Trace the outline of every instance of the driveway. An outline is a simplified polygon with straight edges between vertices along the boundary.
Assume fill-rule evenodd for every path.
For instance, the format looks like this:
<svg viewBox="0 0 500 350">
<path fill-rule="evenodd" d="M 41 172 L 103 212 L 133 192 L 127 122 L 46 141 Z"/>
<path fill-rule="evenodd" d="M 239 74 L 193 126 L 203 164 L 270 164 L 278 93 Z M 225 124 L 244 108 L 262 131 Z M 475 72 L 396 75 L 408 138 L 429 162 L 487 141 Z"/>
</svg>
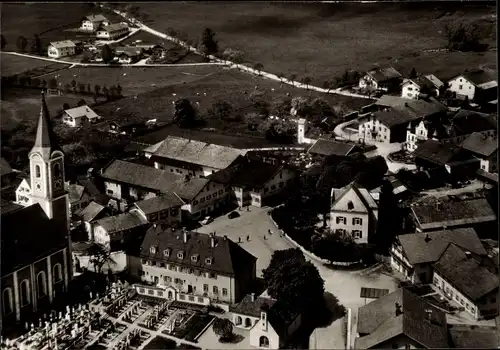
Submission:
<svg viewBox="0 0 500 350">
<path fill-rule="evenodd" d="M 199 232 L 207 233 L 215 231 L 217 235 L 226 235 L 234 241 L 238 243 L 238 237 L 242 238 L 242 246 L 258 258 L 257 263 L 257 275 L 261 276 L 262 269 L 268 267 L 273 251 L 296 247 L 289 241 L 279 235 L 279 230 L 272 221 L 267 212 L 270 208 L 250 208 L 249 213 L 244 208 L 240 213 L 241 217 L 230 220 L 225 216 L 217 218 L 210 224 L 198 229 Z M 382 274 L 376 269 L 370 269 L 362 271 L 344 271 L 332 269 L 315 260 L 305 257 L 316 266 L 325 283 L 325 291 L 331 293 L 338 298 L 341 304 L 352 309 L 354 315 L 359 307 L 364 305 L 365 301 L 359 297 L 361 287 L 384 288 L 393 291 L 397 288 L 397 281 L 392 277 Z M 327 349 L 336 348 L 340 349 L 346 347 L 342 329 L 342 320 L 340 319 L 326 327 L 317 329 L 310 338 L 311 349 Z M 267 235 L 268 228 L 273 232 L 272 236 Z M 246 242 L 246 235 L 250 235 L 250 241 Z M 266 241 L 264 235 L 269 236 Z"/>
</svg>

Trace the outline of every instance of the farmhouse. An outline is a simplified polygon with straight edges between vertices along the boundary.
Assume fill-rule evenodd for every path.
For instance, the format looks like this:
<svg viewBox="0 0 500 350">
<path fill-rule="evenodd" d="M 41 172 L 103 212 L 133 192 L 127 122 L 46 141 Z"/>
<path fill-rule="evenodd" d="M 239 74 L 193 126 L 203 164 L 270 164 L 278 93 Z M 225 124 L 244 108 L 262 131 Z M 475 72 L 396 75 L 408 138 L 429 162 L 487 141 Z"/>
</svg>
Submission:
<svg viewBox="0 0 500 350">
<path fill-rule="evenodd" d="M 474 258 L 480 261 L 487 257 L 487 252 L 473 228 L 461 228 L 461 229 L 437 231 L 432 231 L 424 234 L 420 233 L 405 234 L 397 236 L 390 252 L 391 258 L 391 266 L 395 269 L 403 274 L 407 279 L 416 284 L 425 284 L 432 283 L 433 277 L 433 269 L 432 265 L 437 262 L 450 243 L 453 243 L 462 248 L 474 254 Z"/>
<path fill-rule="evenodd" d="M 68 195 L 70 207 L 70 212 L 73 214 L 79 210 L 84 208 L 88 205 L 91 200 L 90 195 L 85 187 L 73 182 L 67 181 L 64 186 L 66 191 Z"/>
<path fill-rule="evenodd" d="M 222 304 L 227 306 L 239 301 L 246 295 L 256 278 L 256 258 L 240 246 L 225 236 L 221 237 L 214 234 L 207 234 L 173 229 L 167 225 L 157 224 L 148 230 L 138 252 L 129 257 L 129 273 L 140 278 L 145 282 L 170 288 L 167 293 L 167 298 L 189 303 L 205 305 L 212 304 Z"/>
<path fill-rule="evenodd" d="M 110 216 L 110 208 L 102 205 L 96 202 L 92 201 L 85 207 L 75 214 L 81 219 L 85 230 L 87 232 L 89 241 L 94 241 L 94 230 L 96 221 L 105 217 Z"/>
<path fill-rule="evenodd" d="M 465 99 L 467 97 L 470 101 L 487 102 L 497 99 L 497 86 L 498 84 L 496 72 L 489 70 L 472 70 L 459 75 L 449 80 L 449 90 L 456 93 L 457 98 Z"/>
<path fill-rule="evenodd" d="M 402 75 L 392 67 L 386 68 L 381 68 L 370 71 L 365 74 L 359 81 L 359 88 L 364 89 L 369 89 L 385 91 L 390 92 L 394 91 L 398 89 L 402 79 Z"/>
<path fill-rule="evenodd" d="M 462 148 L 469 151 L 476 157 L 480 160 L 480 168 L 485 171 L 493 173 L 497 172 L 498 150 L 498 141 L 496 135 L 492 137 L 478 133 L 473 133 L 467 137 L 462 144 Z"/>
<path fill-rule="evenodd" d="M 87 31 L 96 31 L 102 26 L 109 26 L 111 22 L 105 17 L 103 15 L 97 14 L 99 15 L 91 15 L 87 16 L 82 19 L 81 29 Z"/>
<path fill-rule="evenodd" d="M 342 142 L 331 139 L 320 138 L 306 151 L 311 154 L 325 157 L 330 156 L 346 157 L 353 154 L 357 153 L 362 152 L 362 149 L 354 143 L 350 143 Z"/>
<path fill-rule="evenodd" d="M 138 62 L 141 58 L 143 53 L 142 54 L 142 50 L 133 48 L 128 48 L 122 52 L 118 55 L 118 59 L 119 63 L 129 64 Z"/>
<path fill-rule="evenodd" d="M 442 142 L 448 142 L 456 144 L 460 144 L 462 142 L 470 135 L 475 132 L 481 133 L 484 136 L 495 136 L 497 133 L 497 117 L 493 115 L 467 110 L 461 109 L 452 118 L 450 127 L 448 132 L 449 136 Z"/>
<path fill-rule="evenodd" d="M 111 133 L 123 135 L 132 135 L 136 133 L 147 129 L 155 125 L 155 120 L 145 120 L 144 117 L 134 116 L 127 116 L 123 117 L 120 117 L 113 120 L 108 123 L 109 127 L 108 131 Z"/>
<path fill-rule="evenodd" d="M 432 97 L 428 101 L 422 100 L 408 100 L 402 105 L 397 105 L 385 110 L 376 112 L 359 120 L 359 140 L 371 140 L 385 143 L 402 142 L 406 140 L 407 129 L 410 122 L 415 122 L 422 119 L 438 119 L 442 117 L 446 114 L 447 108 Z"/>
<path fill-rule="evenodd" d="M 117 23 L 115 24 L 111 24 L 98 29 L 96 35 L 98 39 L 101 39 L 114 40 L 129 33 L 129 28 L 126 24 L 122 23 Z"/>
<path fill-rule="evenodd" d="M 181 208 L 184 203 L 175 193 L 166 193 L 159 196 L 144 200 L 134 203 L 133 211 L 135 211 L 145 220 L 151 223 L 158 223 L 175 224 L 181 222 Z"/>
<path fill-rule="evenodd" d="M 449 348 L 448 336 L 446 320 L 446 316 L 443 311 L 439 310 L 422 298 L 404 288 L 400 288 L 394 292 L 384 296 L 358 309 L 357 332 L 355 343 L 355 349 L 369 349 L 426 348 L 430 349 L 439 348 Z"/>
<path fill-rule="evenodd" d="M 329 226 L 332 231 L 339 231 L 343 233 L 351 235 L 355 239 L 357 243 L 368 243 L 371 235 L 375 234 L 378 218 L 378 207 L 374 199 L 366 189 L 360 187 L 354 182 L 343 188 L 339 189 L 332 189 L 331 200 L 332 203 L 330 211 L 330 222 Z"/>
<path fill-rule="evenodd" d="M 90 107 L 85 105 L 69 109 L 64 111 L 63 119 L 63 123 L 71 127 L 78 127 L 84 125 L 88 123 L 95 124 L 102 118 L 94 112 Z"/>
<path fill-rule="evenodd" d="M 226 168 L 236 160 L 241 155 L 243 155 L 247 152 L 235 148 L 197 141 L 180 137 L 168 136 L 162 143 L 150 158 L 155 162 L 155 168 L 162 169 L 178 174 L 199 177 L 204 177 Z"/>
<path fill-rule="evenodd" d="M 402 92 L 401 97 L 408 99 L 419 99 L 420 94 L 425 94 L 433 96 L 439 96 L 439 89 L 445 84 L 437 78 L 431 74 L 432 75 L 423 75 L 413 79 L 404 79 L 402 86 Z"/>
<path fill-rule="evenodd" d="M 104 245 L 108 249 L 115 251 L 123 250 L 130 242 L 142 233 L 149 227 L 149 223 L 134 211 L 131 212 L 107 217 L 97 220 L 94 225 L 93 236 L 93 242 Z"/>
<path fill-rule="evenodd" d="M 236 199 L 239 208 L 251 205 L 258 207 L 262 207 L 269 198 L 282 192 L 293 183 L 296 173 L 294 170 L 283 164 L 271 164 L 260 160 L 239 156 L 231 165 L 224 169 L 208 176 L 207 178 L 225 188 L 232 188 L 233 192 L 231 197 Z"/>
<path fill-rule="evenodd" d="M 76 46 L 74 42 L 70 40 L 63 40 L 65 41 L 51 42 L 48 48 L 48 56 L 54 58 L 60 58 L 62 57 L 75 55 Z"/>
</svg>

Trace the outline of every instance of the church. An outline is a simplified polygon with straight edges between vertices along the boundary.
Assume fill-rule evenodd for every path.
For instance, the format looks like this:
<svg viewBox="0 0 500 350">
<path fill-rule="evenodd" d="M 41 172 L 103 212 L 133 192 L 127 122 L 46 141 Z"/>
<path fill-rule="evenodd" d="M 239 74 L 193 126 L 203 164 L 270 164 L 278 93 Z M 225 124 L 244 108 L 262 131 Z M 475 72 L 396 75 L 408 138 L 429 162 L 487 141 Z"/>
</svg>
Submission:
<svg viewBox="0 0 500 350">
<path fill-rule="evenodd" d="M 68 197 L 64 187 L 65 180 L 64 155 L 58 143 L 52 127 L 45 97 L 42 91 L 40 113 L 34 146 L 29 153 L 30 175 L 20 185 L 23 191 L 21 196 L 18 187 L 16 202 L 1 201 L 1 283 L 2 331 L 7 331 L 8 326 L 30 322 L 41 311 L 50 311 L 50 306 L 68 290 L 68 284 L 72 277 L 71 240 L 69 233 L 69 210 Z"/>
</svg>

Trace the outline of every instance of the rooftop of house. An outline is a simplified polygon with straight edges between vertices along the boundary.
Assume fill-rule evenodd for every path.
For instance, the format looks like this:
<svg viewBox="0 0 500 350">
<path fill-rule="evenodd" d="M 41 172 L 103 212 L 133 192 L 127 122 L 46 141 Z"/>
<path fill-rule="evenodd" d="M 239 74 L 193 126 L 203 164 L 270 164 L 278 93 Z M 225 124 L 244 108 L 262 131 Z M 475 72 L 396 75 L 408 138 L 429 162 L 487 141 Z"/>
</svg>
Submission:
<svg viewBox="0 0 500 350">
<path fill-rule="evenodd" d="M 477 255 L 486 255 L 487 253 L 484 247 L 474 229 L 470 228 L 461 228 L 463 229 L 436 231 L 424 234 L 420 233 L 404 234 L 396 237 L 401 246 L 405 255 L 412 265 L 426 263 L 431 263 L 437 261 L 448 245 L 451 242 Z"/>
<path fill-rule="evenodd" d="M 402 76 L 399 72 L 392 67 L 389 67 L 385 68 L 381 68 L 369 71 L 367 74 L 380 83 L 381 82 L 389 81 L 389 80 L 401 78 Z"/>
<path fill-rule="evenodd" d="M 128 29 L 128 27 L 126 24 L 120 23 L 113 23 L 115 24 L 111 24 L 102 28 L 101 30 L 106 31 L 117 31 L 125 29 Z"/>
<path fill-rule="evenodd" d="M 457 324 L 448 324 L 448 331 L 450 335 L 450 348 L 475 349 L 497 349 L 500 345 L 498 331 L 497 327 L 493 326 L 462 325 Z"/>
<path fill-rule="evenodd" d="M 427 118 L 439 114 L 446 113 L 447 109 L 448 108 L 433 98 L 430 98 L 428 101 L 424 100 L 408 100 L 403 104 L 398 104 L 387 110 L 375 112 L 374 117 L 378 119 L 383 124 L 389 127 L 407 123 L 419 119 Z"/>
<path fill-rule="evenodd" d="M 2 176 L 10 174 L 14 172 L 9 163 L 2 157 L 0 159 L 0 176 Z"/>
<path fill-rule="evenodd" d="M 105 211 L 107 207 L 92 201 L 84 208 L 80 211 L 79 210 L 78 215 L 82 220 L 86 222 L 90 222 L 94 220 L 101 212 Z"/>
<path fill-rule="evenodd" d="M 50 44 L 51 46 L 58 49 L 61 48 L 71 47 L 75 47 L 76 46 L 74 42 L 70 40 L 62 40 L 64 41 L 50 42 Z"/>
<path fill-rule="evenodd" d="M 70 203 L 73 203 L 79 201 L 82 197 L 85 191 L 85 187 L 75 183 L 65 182 L 65 191 L 67 191 Z"/>
<path fill-rule="evenodd" d="M 91 15 L 84 17 L 84 20 L 88 20 L 92 22 L 97 22 L 108 21 L 108 19 L 102 15 L 100 14 L 96 14 L 98 15 Z"/>
<path fill-rule="evenodd" d="M 325 156 L 337 155 L 338 156 L 346 156 L 353 153 L 361 151 L 360 147 L 353 143 L 349 143 L 341 142 L 335 140 L 329 139 L 320 138 L 309 148 L 308 152 L 314 154 Z"/>
<path fill-rule="evenodd" d="M 268 297 L 258 296 L 257 297 L 250 295 L 246 295 L 237 305 L 231 308 L 231 312 L 241 314 L 247 316 L 258 317 L 260 318 L 262 307 L 265 303 L 271 309 L 277 300 Z"/>
<path fill-rule="evenodd" d="M 146 215 L 159 212 L 170 208 L 179 207 L 185 203 L 175 194 L 171 193 L 166 193 L 159 196 L 137 202 L 133 204 Z"/>
<path fill-rule="evenodd" d="M 381 343 L 399 335 L 404 334 L 426 348 L 448 348 L 448 338 L 445 314 L 420 297 L 405 289 L 401 288 L 394 292 L 384 296 L 358 309 L 358 322 L 357 331 L 362 336 L 357 338 L 355 348 L 360 349 L 376 348 Z"/>
<path fill-rule="evenodd" d="M 20 210 L 21 209 L 25 207 L 23 206 L 10 201 L 3 198 L 0 198 L 0 215 L 7 214 L 14 211 Z"/>
<path fill-rule="evenodd" d="M 89 107 L 85 105 L 65 110 L 65 113 L 74 118 L 87 117 L 88 119 L 92 119 L 99 118 L 99 116 Z"/>
<path fill-rule="evenodd" d="M 393 194 L 398 195 L 407 191 L 407 187 L 399 180 L 393 175 L 391 175 L 386 177 L 393 189 Z M 380 194 L 381 190 L 382 190 L 382 186 L 380 186 L 370 191 L 370 195 L 376 194 Z"/>
<path fill-rule="evenodd" d="M 233 164 L 228 167 L 213 174 L 209 175 L 209 179 L 216 182 L 240 187 L 261 188 L 285 167 L 281 164 L 272 164 L 259 160 L 241 156 L 242 157 L 237 158 Z"/>
<path fill-rule="evenodd" d="M 434 203 L 418 204 L 416 203 L 410 207 L 417 222 L 417 226 L 424 230 L 439 229 L 445 227 L 451 228 L 457 226 L 471 225 L 495 221 L 497 216 L 485 198 L 476 198 L 472 199 L 458 200 L 449 199 L 443 200 L 438 198 Z"/>
<path fill-rule="evenodd" d="M 181 230 L 175 230 L 167 225 L 154 225 L 148 230 L 141 246 L 140 257 L 163 261 L 167 263 L 171 263 L 184 265 L 194 269 L 199 269 L 227 275 L 234 275 L 241 271 L 248 270 L 255 263 L 256 258 L 242 247 L 231 240 L 225 237 L 216 236 L 212 237 L 208 234 L 193 232 L 186 232 L 186 242 L 184 242 L 184 232 Z M 183 253 L 181 259 L 179 253 Z"/>
<path fill-rule="evenodd" d="M 361 187 L 355 182 L 351 182 L 350 184 L 340 189 L 332 189 L 332 208 L 341 200 L 343 196 L 347 194 L 351 190 L 353 190 L 361 201 L 364 206 L 366 211 L 378 209 L 378 206 L 373 198 L 370 194 L 367 189 Z"/>
<path fill-rule="evenodd" d="M 468 160 L 473 158 L 460 147 L 451 143 L 443 143 L 432 139 L 428 139 L 420 143 L 417 148 L 413 153 L 414 157 L 423 159 L 427 161 L 431 162 L 439 166 L 443 166 L 453 161 L 463 161 Z"/>
<path fill-rule="evenodd" d="M 468 135 L 474 132 L 480 132 L 490 130 L 497 130 L 497 121 L 495 117 L 491 115 L 486 114 L 468 110 L 461 109 L 455 114 L 451 120 L 451 128 L 450 132 L 451 136 L 457 136 Z"/>
<path fill-rule="evenodd" d="M 474 301 L 478 300 L 484 296 L 492 292 L 499 287 L 499 283 L 498 276 L 489 271 L 463 249 L 453 243 L 450 243 L 437 262 L 433 265 L 435 273 L 443 277 L 448 281 L 464 295 Z"/>
<path fill-rule="evenodd" d="M 149 223 L 134 212 L 129 212 L 113 216 L 111 216 L 97 220 L 95 224 L 102 227 L 110 234 L 115 232 L 119 232 L 133 229 L 138 227 L 145 226 Z"/>
<path fill-rule="evenodd" d="M 497 81 L 497 75 L 495 71 L 489 70 L 478 69 L 476 70 L 467 71 L 452 79 L 450 80 L 453 80 L 462 76 L 472 83 L 477 86 L 494 81 Z"/>
<path fill-rule="evenodd" d="M 121 116 L 113 119 L 109 121 L 109 124 L 114 124 L 120 128 L 130 127 L 141 126 L 145 126 L 148 119 L 142 116 L 134 115 L 123 115 Z"/>
<path fill-rule="evenodd" d="M 462 142 L 461 147 L 476 154 L 484 157 L 488 157 L 498 150 L 498 142 L 497 138 L 490 137 L 484 136 L 479 133 L 475 132 L 470 135 Z"/>
<path fill-rule="evenodd" d="M 245 151 L 240 150 L 230 147 L 207 143 L 199 141 L 182 138 L 180 137 L 168 136 L 153 155 L 156 158 L 168 158 L 208 167 L 219 169 L 223 169 L 230 165 L 237 157 L 246 153 Z"/>
<path fill-rule="evenodd" d="M 374 104 L 378 106 L 389 107 L 394 107 L 399 105 L 403 105 L 408 102 L 408 99 L 397 96 L 387 95 L 382 95 Z"/>
<path fill-rule="evenodd" d="M 94 197 L 100 195 L 101 193 L 97 187 L 95 183 L 94 177 L 90 177 L 86 176 L 85 177 L 81 177 L 76 180 L 76 183 L 84 187 L 91 197 Z"/>
</svg>

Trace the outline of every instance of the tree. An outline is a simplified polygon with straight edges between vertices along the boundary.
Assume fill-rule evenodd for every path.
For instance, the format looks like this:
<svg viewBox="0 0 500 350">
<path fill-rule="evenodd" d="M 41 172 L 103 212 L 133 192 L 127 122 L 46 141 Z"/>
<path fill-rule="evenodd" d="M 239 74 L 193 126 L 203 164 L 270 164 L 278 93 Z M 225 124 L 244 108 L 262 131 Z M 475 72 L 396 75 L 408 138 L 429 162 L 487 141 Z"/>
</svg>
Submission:
<svg viewBox="0 0 500 350">
<path fill-rule="evenodd" d="M 301 312 L 314 311 L 317 306 L 322 304 L 323 300 L 324 286 L 324 282 L 315 266 L 310 262 L 306 260 L 301 250 L 297 248 L 282 250 L 278 250 L 273 253 L 271 260 L 267 268 L 263 270 L 263 276 L 269 295 L 274 298 L 284 302 L 290 308 Z"/>
<path fill-rule="evenodd" d="M 71 108 L 69 104 L 68 103 L 64 103 L 63 106 L 63 110 L 67 110 Z"/>
<path fill-rule="evenodd" d="M 224 51 L 222 55 L 223 58 L 236 64 L 240 64 L 244 62 L 243 56 L 243 52 L 236 50 L 234 50 L 229 48 L 225 50 Z"/>
<path fill-rule="evenodd" d="M 114 54 L 111 48 L 110 48 L 108 44 L 104 45 L 101 51 L 101 56 L 104 63 L 108 63 L 112 61 L 114 58 Z"/>
<path fill-rule="evenodd" d="M 7 43 L 7 42 L 3 34 L 0 35 L 1 49 L 3 50 Z"/>
<path fill-rule="evenodd" d="M 320 237 L 313 239 L 311 249 L 319 257 L 330 261 L 331 262 L 351 262 L 358 261 L 360 258 L 359 250 L 357 249 L 357 245 L 351 235 L 346 234 L 339 231 L 328 232 L 324 237 Z"/>
<path fill-rule="evenodd" d="M 311 112 L 312 107 L 308 98 L 300 96 L 292 98 L 291 103 L 291 110 L 295 112 L 297 116 L 307 118 Z"/>
<path fill-rule="evenodd" d="M 101 89 L 100 85 L 95 85 L 94 87 L 94 91 L 96 96 L 99 96 Z"/>
<path fill-rule="evenodd" d="M 190 101 L 186 99 L 180 99 L 174 102 L 174 114 L 173 121 L 179 126 L 183 128 L 188 128 L 194 126 L 196 119 L 196 112 L 192 105 Z"/>
<path fill-rule="evenodd" d="M 284 78 L 284 73 L 280 73 L 276 76 L 278 76 L 279 80 L 283 82 Z"/>
<path fill-rule="evenodd" d="M 307 88 L 309 88 L 309 84 L 310 84 L 312 80 L 311 79 L 309 76 L 307 76 L 303 78 L 302 81 L 303 84 L 307 85 Z"/>
<path fill-rule="evenodd" d="M 233 326 L 232 322 L 228 319 L 222 318 L 216 318 L 216 319 L 213 324 L 213 329 L 214 333 L 220 337 L 220 340 L 225 340 L 230 338 L 233 334 Z"/>
<path fill-rule="evenodd" d="M 245 114 L 244 119 L 248 126 L 248 129 L 252 131 L 253 131 L 257 130 L 259 123 L 262 122 L 262 117 L 260 117 L 258 113 L 252 112 L 250 113 Z"/>
<path fill-rule="evenodd" d="M 92 92 L 92 89 L 90 84 L 87 84 L 87 88 L 86 92 L 89 94 L 93 93 Z"/>
<path fill-rule="evenodd" d="M 262 70 L 263 70 L 264 67 L 262 63 L 256 63 L 253 68 L 259 72 L 259 76 L 260 75 Z"/>
<path fill-rule="evenodd" d="M 80 99 L 77 104 L 77 106 L 85 106 L 87 104 L 85 100 L 84 99 Z"/>
<path fill-rule="evenodd" d="M 117 85 L 116 90 L 117 96 L 120 98 L 124 96 L 122 94 L 123 90 L 122 92 L 122 87 L 119 85 Z"/>
<path fill-rule="evenodd" d="M 309 113 L 311 117 L 311 122 L 317 125 L 319 125 L 324 118 L 331 117 L 335 115 L 335 114 L 332 108 L 326 100 L 322 98 L 317 98 L 312 101 Z M 340 119 L 340 116 L 337 117 Z"/>
<path fill-rule="evenodd" d="M 417 78 L 417 73 L 415 68 L 412 68 L 411 72 L 409 77 L 410 79 Z"/>
<path fill-rule="evenodd" d="M 455 20 L 455 21 L 447 23 L 445 26 L 445 34 L 448 41 L 448 49 L 452 50 L 465 51 L 480 51 L 485 49 L 487 45 L 481 45 L 480 41 L 482 34 L 482 30 L 477 23 L 473 22 L 465 23 L 459 20 Z"/>
<path fill-rule="evenodd" d="M 31 45 L 31 53 L 38 54 L 41 52 L 41 41 L 39 36 L 35 34 L 32 40 Z"/>
<path fill-rule="evenodd" d="M 19 36 L 16 42 L 16 45 L 19 51 L 24 52 L 25 52 L 26 47 L 28 44 L 28 43 L 27 39 L 22 36 Z"/>
<path fill-rule="evenodd" d="M 297 78 L 296 74 L 291 74 L 290 76 L 290 80 L 293 82 L 295 82 L 296 76 Z"/>
<path fill-rule="evenodd" d="M 216 54 L 218 51 L 218 44 L 214 37 L 215 37 L 215 34 L 212 29 L 208 28 L 205 28 L 202 33 L 200 47 L 200 49 L 203 53 L 207 55 Z"/>
<path fill-rule="evenodd" d="M 78 85 L 78 89 L 81 94 L 85 93 L 86 89 L 86 87 L 84 83 L 79 83 Z"/>
<path fill-rule="evenodd" d="M 73 93 L 77 93 L 76 92 L 77 83 L 76 80 L 73 79 L 71 82 L 71 86 L 72 90 Z"/>
<path fill-rule="evenodd" d="M 397 204 L 397 200 L 394 194 L 392 184 L 386 180 L 382 185 L 379 197 L 379 203 L 378 207 L 379 211 L 377 226 L 377 228 L 374 239 L 375 244 L 383 251 L 386 252 L 390 247 L 394 238 L 398 233 L 401 222 L 400 219 L 400 210 Z"/>
<path fill-rule="evenodd" d="M 51 80 L 50 78 L 48 85 L 49 83 L 49 88 L 52 89 L 56 89 L 58 86 L 58 82 L 56 78 L 52 78 Z"/>
<path fill-rule="evenodd" d="M 116 88 L 113 84 L 109 89 L 109 99 L 111 100 L 115 100 L 117 97 Z"/>
<path fill-rule="evenodd" d="M 270 112 L 271 114 L 272 115 L 281 119 L 289 119 L 291 112 L 292 105 L 291 104 L 292 100 L 288 98 L 284 98 L 273 101 Z"/>
<path fill-rule="evenodd" d="M 227 103 L 229 102 L 219 100 L 219 101 L 215 102 L 212 106 L 208 111 L 208 114 L 210 117 L 219 119 L 226 120 L 230 119 L 233 115 L 234 110 L 231 104 Z"/>
<path fill-rule="evenodd" d="M 95 272 L 100 274 L 105 264 L 112 265 L 116 263 L 111 256 L 111 252 L 106 247 L 101 244 L 94 243 L 88 248 L 87 253 L 90 257 L 89 261 L 93 264 Z"/>
<path fill-rule="evenodd" d="M 110 99 L 110 93 L 107 87 L 105 86 L 103 86 L 102 91 L 102 92 L 108 102 Z"/>
</svg>

